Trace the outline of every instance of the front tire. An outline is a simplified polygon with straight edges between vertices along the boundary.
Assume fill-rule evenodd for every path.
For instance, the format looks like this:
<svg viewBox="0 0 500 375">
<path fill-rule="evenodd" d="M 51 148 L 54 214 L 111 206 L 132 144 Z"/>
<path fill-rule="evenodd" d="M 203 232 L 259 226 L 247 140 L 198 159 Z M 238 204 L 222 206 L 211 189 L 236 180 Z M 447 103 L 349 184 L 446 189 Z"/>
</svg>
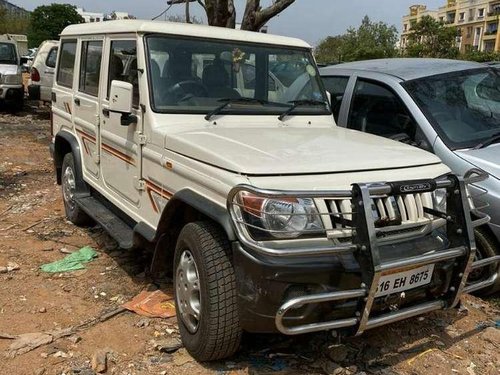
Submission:
<svg viewBox="0 0 500 375">
<path fill-rule="evenodd" d="M 91 221 L 90 217 L 77 205 L 75 199 L 77 180 L 73 154 L 70 152 L 65 155 L 63 159 L 61 179 L 61 183 L 63 199 L 66 216 L 73 224 L 80 226 L 89 224 Z"/>
<path fill-rule="evenodd" d="M 216 224 L 208 222 L 195 222 L 187 224 L 182 230 L 177 241 L 174 260 L 174 282 L 176 297 L 176 310 L 181 338 L 184 345 L 190 354 L 199 361 L 212 361 L 232 356 L 238 349 L 240 344 L 242 332 L 239 321 L 235 274 L 231 259 L 230 245 L 226 235 Z"/>
<path fill-rule="evenodd" d="M 497 250 L 498 245 L 495 239 L 486 229 L 479 227 L 474 232 L 477 251 L 475 260 L 479 260 L 498 255 Z M 498 265 L 491 265 L 472 271 L 467 280 L 470 282 L 478 282 L 486 280 L 494 272 Z M 481 289 L 474 293 L 479 296 L 485 296 L 496 292 L 500 290 L 500 277 L 493 285 L 484 289 Z"/>
</svg>

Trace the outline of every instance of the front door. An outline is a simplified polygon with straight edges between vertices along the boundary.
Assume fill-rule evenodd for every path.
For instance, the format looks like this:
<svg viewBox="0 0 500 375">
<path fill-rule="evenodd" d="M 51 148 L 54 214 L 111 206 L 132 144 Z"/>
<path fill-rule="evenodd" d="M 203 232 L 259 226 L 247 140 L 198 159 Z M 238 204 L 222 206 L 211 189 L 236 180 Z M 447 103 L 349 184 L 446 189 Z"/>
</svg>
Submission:
<svg viewBox="0 0 500 375">
<path fill-rule="evenodd" d="M 140 178 L 139 174 L 141 161 L 139 157 L 140 147 L 137 137 L 137 132 L 140 128 L 141 120 L 141 112 L 139 108 L 139 94 L 136 40 L 131 38 L 110 38 L 107 42 L 108 46 L 106 60 L 107 64 L 106 91 L 102 101 L 100 136 L 101 140 L 101 168 L 103 183 L 110 194 L 121 196 L 121 200 L 128 203 L 129 208 L 138 207 L 140 195 Z M 125 81 L 131 83 L 134 88 L 133 113 L 138 119 L 137 123 L 126 126 L 121 125 L 121 114 L 109 112 L 109 97 L 110 87 L 113 80 Z"/>
</svg>

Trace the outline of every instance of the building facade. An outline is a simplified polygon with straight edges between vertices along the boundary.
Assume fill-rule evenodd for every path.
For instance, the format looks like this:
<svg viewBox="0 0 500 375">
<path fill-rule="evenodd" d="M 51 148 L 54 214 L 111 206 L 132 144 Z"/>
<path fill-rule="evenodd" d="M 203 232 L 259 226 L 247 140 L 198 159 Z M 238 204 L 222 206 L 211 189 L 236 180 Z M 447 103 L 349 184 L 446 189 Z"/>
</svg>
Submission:
<svg viewBox="0 0 500 375">
<path fill-rule="evenodd" d="M 500 34 L 498 32 L 500 17 L 500 0 L 447 0 L 446 3 L 437 10 L 427 10 L 424 5 L 414 5 L 410 7 L 410 13 L 403 17 L 403 26 L 401 36 L 401 47 L 404 48 L 408 42 L 408 37 L 411 32 L 412 26 L 417 22 L 425 15 L 430 16 L 442 22 L 446 25 L 457 27 L 458 31 L 457 36 L 457 46 L 461 52 L 466 52 L 471 50 L 486 51 L 500 51 Z"/>
</svg>

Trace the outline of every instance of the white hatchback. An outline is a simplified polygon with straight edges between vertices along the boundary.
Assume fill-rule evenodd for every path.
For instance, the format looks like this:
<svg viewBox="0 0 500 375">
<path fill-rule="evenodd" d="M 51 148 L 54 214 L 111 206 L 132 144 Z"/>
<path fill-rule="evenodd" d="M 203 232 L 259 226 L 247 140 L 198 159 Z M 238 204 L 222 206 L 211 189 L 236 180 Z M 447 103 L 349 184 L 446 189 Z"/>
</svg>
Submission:
<svg viewBox="0 0 500 375">
<path fill-rule="evenodd" d="M 28 84 L 28 94 L 30 100 L 40 100 L 46 102 L 50 102 L 57 56 L 57 52 L 59 45 L 59 41 L 48 40 L 43 42 L 42 42 L 33 61 L 30 72 L 30 78 Z"/>
</svg>

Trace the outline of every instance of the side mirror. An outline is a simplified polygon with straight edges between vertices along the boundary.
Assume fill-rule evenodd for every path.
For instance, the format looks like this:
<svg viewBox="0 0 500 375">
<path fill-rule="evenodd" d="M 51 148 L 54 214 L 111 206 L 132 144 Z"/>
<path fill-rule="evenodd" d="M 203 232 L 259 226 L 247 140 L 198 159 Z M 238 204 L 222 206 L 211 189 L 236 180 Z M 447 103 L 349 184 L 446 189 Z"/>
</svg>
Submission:
<svg viewBox="0 0 500 375">
<path fill-rule="evenodd" d="M 121 114 L 121 125 L 126 126 L 130 125 L 137 122 L 137 117 L 132 114 L 133 92 L 133 85 L 130 83 L 122 81 L 114 80 L 111 83 L 109 103 L 109 111 L 112 112 Z"/>
<path fill-rule="evenodd" d="M 20 60 L 20 65 L 28 64 L 28 58 L 26 57 L 21 57 Z"/>
</svg>

